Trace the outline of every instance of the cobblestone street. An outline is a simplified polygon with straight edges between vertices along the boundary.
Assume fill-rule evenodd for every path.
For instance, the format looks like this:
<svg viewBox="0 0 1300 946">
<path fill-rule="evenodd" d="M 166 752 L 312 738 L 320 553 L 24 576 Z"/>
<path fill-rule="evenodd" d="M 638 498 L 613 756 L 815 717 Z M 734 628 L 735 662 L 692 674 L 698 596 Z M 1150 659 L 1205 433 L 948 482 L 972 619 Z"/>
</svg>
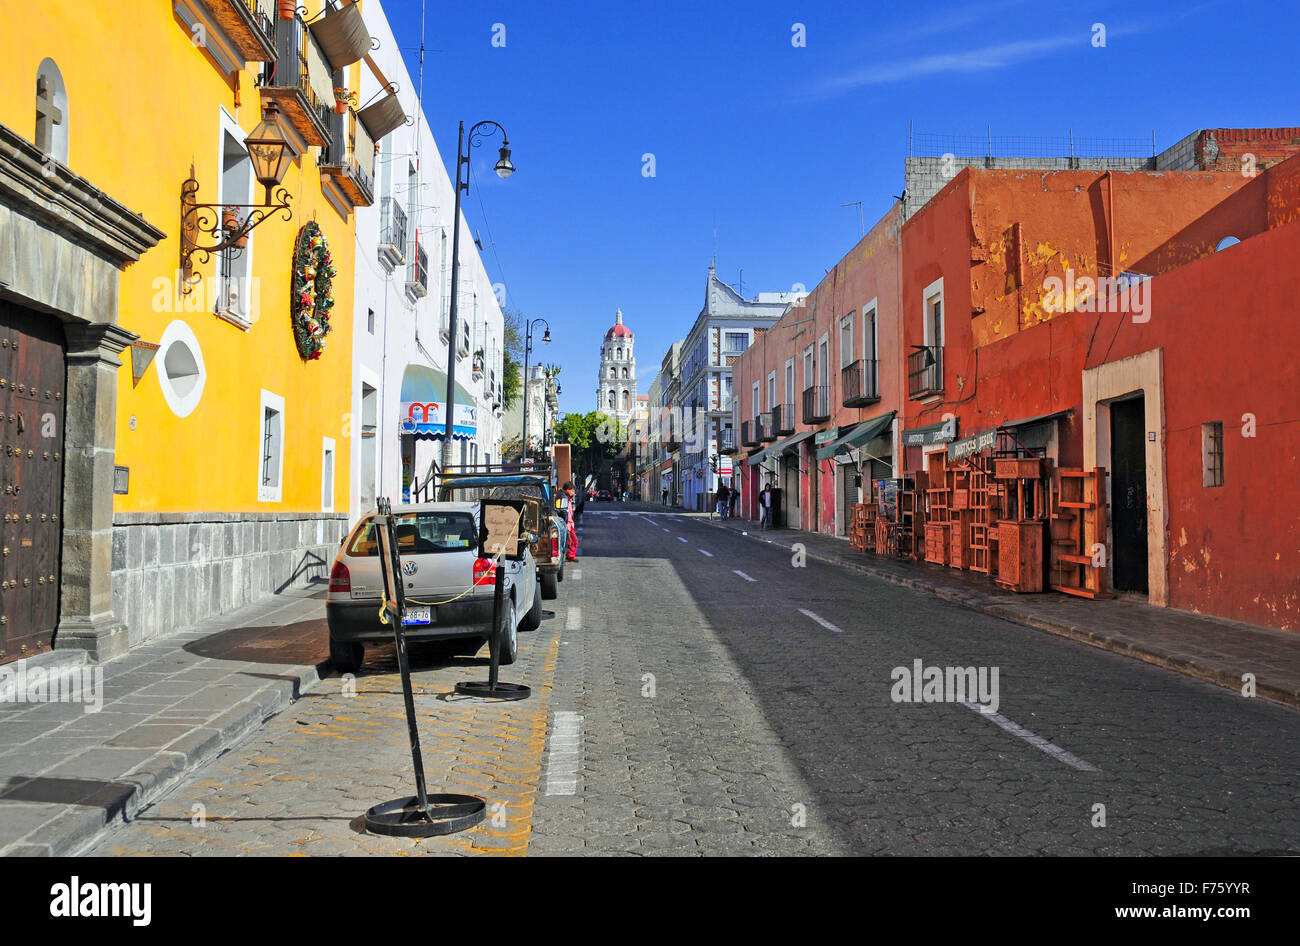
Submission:
<svg viewBox="0 0 1300 946">
<path fill-rule="evenodd" d="M 490 805 L 486 822 L 462 834 L 416 842 L 366 835 L 359 817 L 372 804 L 414 792 L 399 683 L 391 646 L 371 651 L 355 681 L 331 675 L 253 735 L 96 845 L 95 854 L 940 854 L 1159 854 L 1293 852 L 1300 848 L 1300 816 L 1291 803 L 1300 775 L 1293 752 L 1300 727 L 1295 711 L 970 611 L 919 592 L 811 561 L 795 566 L 791 552 L 684 517 L 596 507 L 585 518 L 581 562 L 571 565 L 539 631 L 521 636 L 520 660 L 501 677 L 534 688 L 527 702 L 491 704 L 456 696 L 454 682 L 486 675 L 486 657 L 448 659 L 423 649 L 412 654 L 417 708 L 430 790 L 478 794 Z M 997 714 L 953 703 L 904 703 L 891 700 L 891 669 L 924 664 L 1000 668 Z"/>
</svg>

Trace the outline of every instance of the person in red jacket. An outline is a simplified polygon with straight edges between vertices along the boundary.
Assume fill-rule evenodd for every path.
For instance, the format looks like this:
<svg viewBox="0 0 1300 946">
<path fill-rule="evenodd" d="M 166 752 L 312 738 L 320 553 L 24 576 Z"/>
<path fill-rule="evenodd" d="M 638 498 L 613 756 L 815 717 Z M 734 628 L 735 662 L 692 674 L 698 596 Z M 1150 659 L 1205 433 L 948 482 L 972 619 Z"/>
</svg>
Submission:
<svg viewBox="0 0 1300 946">
<path fill-rule="evenodd" d="M 566 561 L 577 562 L 578 558 L 577 550 L 578 542 L 574 519 L 576 503 L 576 491 L 572 481 L 566 481 L 562 487 L 562 491 L 567 498 L 566 511 L 568 541 L 567 546 Z"/>
</svg>

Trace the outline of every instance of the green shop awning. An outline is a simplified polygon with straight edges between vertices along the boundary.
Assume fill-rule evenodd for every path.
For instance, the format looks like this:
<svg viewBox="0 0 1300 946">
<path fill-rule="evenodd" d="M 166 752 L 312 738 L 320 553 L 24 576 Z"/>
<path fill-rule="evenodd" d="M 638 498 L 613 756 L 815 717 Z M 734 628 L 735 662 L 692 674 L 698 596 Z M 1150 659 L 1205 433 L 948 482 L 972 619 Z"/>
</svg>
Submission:
<svg viewBox="0 0 1300 946">
<path fill-rule="evenodd" d="M 863 422 L 853 427 L 849 432 L 817 451 L 817 460 L 830 459 L 842 452 L 848 452 L 859 447 L 875 438 L 888 427 L 895 415 L 894 411 Z"/>
<path fill-rule="evenodd" d="M 766 459 L 778 457 L 784 453 L 790 452 L 802 442 L 814 435 L 817 431 L 806 431 L 776 443 L 750 456 L 746 461 L 748 465 L 756 465 Z"/>
</svg>

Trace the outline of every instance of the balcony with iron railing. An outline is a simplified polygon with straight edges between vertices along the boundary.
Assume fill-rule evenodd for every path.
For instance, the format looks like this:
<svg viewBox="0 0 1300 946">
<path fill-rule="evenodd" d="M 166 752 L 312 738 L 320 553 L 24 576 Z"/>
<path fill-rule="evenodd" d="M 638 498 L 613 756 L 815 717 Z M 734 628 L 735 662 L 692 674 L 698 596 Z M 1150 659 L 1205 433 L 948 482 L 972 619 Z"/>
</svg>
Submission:
<svg viewBox="0 0 1300 946">
<path fill-rule="evenodd" d="M 734 428 L 730 427 L 724 427 L 720 433 L 718 439 L 718 445 L 719 453 L 723 455 L 732 455 L 736 453 L 738 448 L 736 442 Z"/>
<path fill-rule="evenodd" d="M 339 187 L 353 206 L 371 206 L 374 201 L 374 142 L 364 124 L 356 119 L 351 121 L 351 132 L 347 130 L 349 116 L 331 112 L 331 141 L 323 151 L 320 165 L 322 173 L 329 176 Z"/>
<path fill-rule="evenodd" d="M 189 8 L 201 17 L 208 13 L 212 21 L 244 62 L 274 62 L 276 58 L 275 26 L 276 20 L 276 0 L 207 0 L 201 9 L 199 4 Z M 200 33 L 191 25 L 198 45 Z"/>
<path fill-rule="evenodd" d="M 406 261 L 406 254 L 408 242 L 406 212 L 394 197 L 384 197 L 381 202 L 380 211 L 380 234 L 378 250 L 379 259 L 389 271 Z"/>
<path fill-rule="evenodd" d="M 778 436 L 787 436 L 794 433 L 795 413 L 793 403 L 778 404 L 772 409 L 773 421 L 773 429 Z"/>
<path fill-rule="evenodd" d="M 418 237 L 413 244 L 413 253 L 408 262 L 405 287 L 407 294 L 412 300 L 423 297 L 427 294 L 428 275 L 427 270 L 428 265 L 427 254 L 423 247 L 418 244 Z"/>
<path fill-rule="evenodd" d="M 808 424 L 816 424 L 824 422 L 830 419 L 831 414 L 829 402 L 829 385 L 816 385 L 803 390 L 802 398 L 802 422 Z"/>
<path fill-rule="evenodd" d="M 908 390 L 910 399 L 922 399 L 934 394 L 941 394 L 943 390 L 942 355 L 942 347 L 934 345 L 928 346 L 914 346 L 915 350 L 907 355 L 908 375 Z"/>
<path fill-rule="evenodd" d="M 262 102 L 274 101 L 289 124 L 309 146 L 326 146 L 331 143 L 330 116 L 333 111 L 332 74 L 315 38 L 311 35 L 301 17 L 296 15 L 292 20 L 275 20 L 277 58 L 264 67 L 261 85 Z"/>
<path fill-rule="evenodd" d="M 740 442 L 743 447 L 754 447 L 759 445 L 757 426 L 757 419 L 742 421 L 741 426 Z"/>
<path fill-rule="evenodd" d="M 774 422 L 773 411 L 759 413 L 757 420 L 758 430 L 758 437 L 761 442 L 771 442 L 775 440 L 777 435 Z"/>
<path fill-rule="evenodd" d="M 842 403 L 844 407 L 862 407 L 880 400 L 877 375 L 877 360 L 858 360 L 841 369 Z"/>
</svg>

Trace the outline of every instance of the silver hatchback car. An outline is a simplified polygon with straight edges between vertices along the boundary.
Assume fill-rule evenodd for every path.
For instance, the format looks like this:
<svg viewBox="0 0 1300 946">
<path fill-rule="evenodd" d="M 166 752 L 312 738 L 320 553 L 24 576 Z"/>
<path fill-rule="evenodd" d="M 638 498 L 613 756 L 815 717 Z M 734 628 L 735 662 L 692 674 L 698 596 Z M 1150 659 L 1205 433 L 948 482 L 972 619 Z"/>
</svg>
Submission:
<svg viewBox="0 0 1300 946">
<path fill-rule="evenodd" d="M 491 629 L 495 581 L 504 579 L 502 616 L 497 629 L 500 664 L 513 664 L 517 654 L 517 630 L 534 630 L 542 620 L 541 595 L 531 551 L 525 545 L 525 559 L 495 567 L 491 560 L 477 557 L 480 505 L 473 502 L 443 502 L 396 507 L 393 514 L 407 608 L 404 622 L 405 636 L 412 641 L 464 641 L 463 653 L 475 653 L 488 639 Z M 373 510 L 362 518 L 344 541 L 332 567 L 326 603 L 332 664 L 341 672 L 353 672 L 362 665 L 365 643 L 392 642 L 393 629 L 379 620 L 383 585 Z"/>
</svg>

